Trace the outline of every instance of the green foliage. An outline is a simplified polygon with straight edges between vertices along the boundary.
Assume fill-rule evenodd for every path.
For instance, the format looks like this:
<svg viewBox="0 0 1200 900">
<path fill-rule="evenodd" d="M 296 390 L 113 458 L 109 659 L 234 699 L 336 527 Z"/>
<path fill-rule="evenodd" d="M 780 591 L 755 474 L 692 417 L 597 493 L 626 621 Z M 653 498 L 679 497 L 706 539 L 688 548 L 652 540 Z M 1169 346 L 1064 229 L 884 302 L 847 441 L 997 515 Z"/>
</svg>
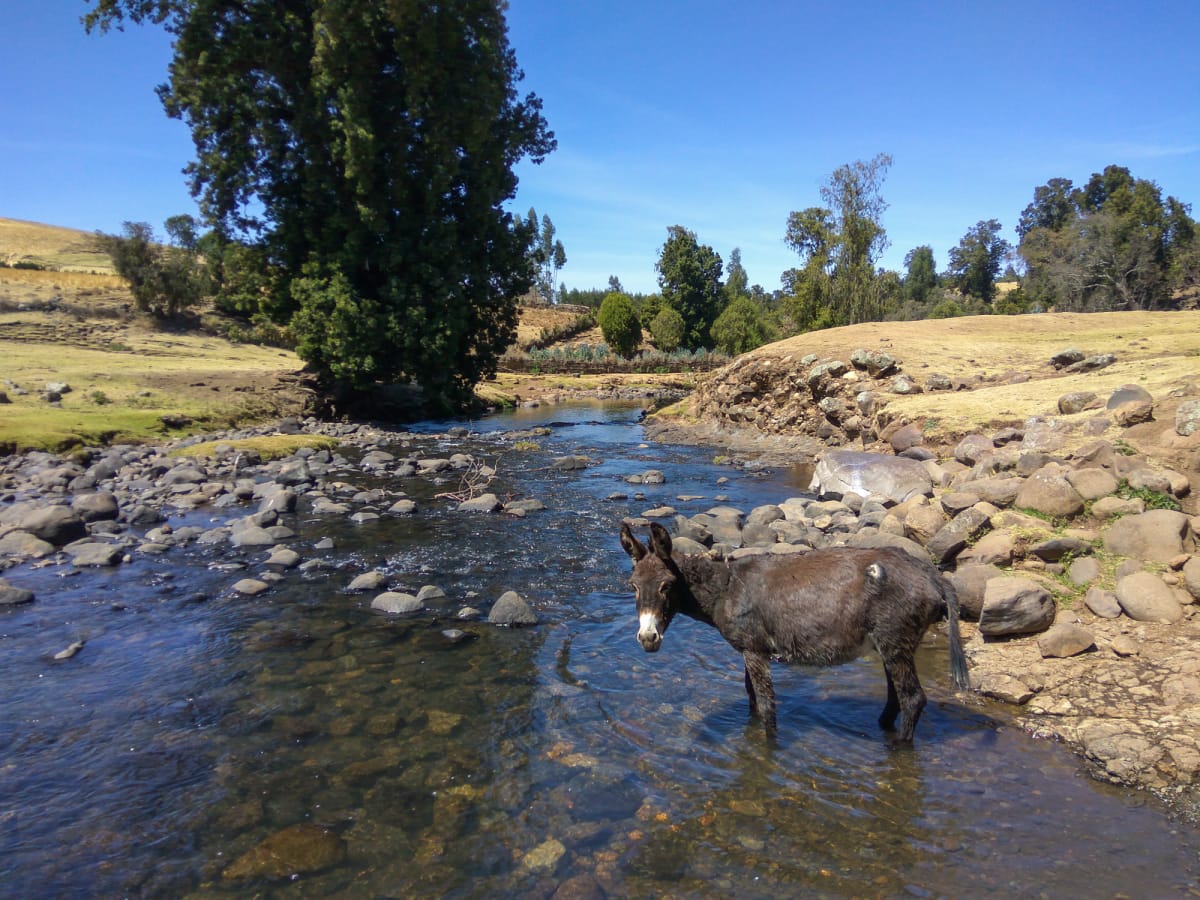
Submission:
<svg viewBox="0 0 1200 900">
<path fill-rule="evenodd" d="M 1033 309 L 1033 304 L 1021 286 L 1015 288 L 997 296 L 992 305 L 993 313 L 1005 315 L 1016 315 L 1028 313 Z"/>
<path fill-rule="evenodd" d="M 1127 168 L 1110 165 L 1077 190 L 1069 179 L 1056 178 L 1035 190 L 1033 202 L 1022 212 L 1017 229 L 1020 240 L 1018 250 L 1028 270 L 1023 285 L 1032 303 L 1065 311 L 1078 311 L 1163 308 L 1171 304 L 1174 290 L 1200 280 L 1200 246 L 1189 206 L 1170 196 L 1163 200 L 1159 187 L 1152 181 L 1134 178 Z"/>
<path fill-rule="evenodd" d="M 117 274 L 127 281 L 138 309 L 159 316 L 171 317 L 196 304 L 208 293 L 211 283 L 206 263 L 196 251 L 194 244 L 191 248 L 165 245 L 158 242 L 149 224 L 126 221 L 121 236 L 96 232 L 96 242 L 100 250 L 110 256 Z M 191 217 L 176 217 L 172 222 L 177 233 L 182 219 Z"/>
<path fill-rule="evenodd" d="M 1181 510 L 1181 505 L 1174 497 L 1169 494 L 1143 487 L 1137 488 L 1130 485 L 1127 480 L 1122 479 L 1119 484 L 1115 495 L 1123 499 L 1141 499 L 1148 510 L 1158 510 L 1163 509 L 1177 511 Z"/>
<path fill-rule="evenodd" d="M 653 294 L 644 298 L 640 304 L 636 304 L 638 309 L 639 318 L 643 327 L 649 330 L 653 321 L 666 306 L 660 294 Z"/>
<path fill-rule="evenodd" d="M 678 225 L 668 227 L 668 237 L 662 248 L 656 265 L 663 301 L 678 312 L 683 319 L 685 327 L 682 346 L 691 350 L 709 346 L 711 328 L 723 306 L 724 295 L 721 280 L 723 263 L 720 256 L 710 246 L 699 244 L 695 233 Z"/>
<path fill-rule="evenodd" d="M 624 293 L 613 292 L 607 295 L 601 305 L 598 317 L 598 322 L 606 342 L 619 356 L 630 357 L 635 353 L 641 342 L 641 324 L 634 310 L 632 300 Z"/>
<path fill-rule="evenodd" d="M 957 301 L 949 297 L 945 297 L 934 305 L 929 313 L 928 318 L 933 319 L 940 319 L 956 317 L 965 315 L 966 313 L 961 304 Z"/>
<path fill-rule="evenodd" d="M 903 283 L 904 298 L 916 303 L 925 303 L 930 293 L 939 284 L 932 248 L 926 244 L 913 249 L 905 256 L 906 276 Z"/>
<path fill-rule="evenodd" d="M 803 264 L 800 276 L 793 278 L 793 318 L 800 330 L 881 320 L 887 311 L 888 291 L 880 279 L 874 263 L 889 244 L 881 217 L 887 206 L 881 195 L 881 186 L 892 161 L 890 156 L 881 153 L 868 162 L 857 161 L 837 168 L 819 190 L 825 205 L 789 214 L 785 242 L 801 256 Z"/>
<path fill-rule="evenodd" d="M 197 151 L 190 180 L 205 217 L 221 231 L 260 246 L 273 272 L 267 309 L 282 324 L 292 316 L 310 362 L 326 383 L 345 379 L 357 389 L 372 381 L 419 381 L 431 396 L 453 403 L 468 401 L 472 386 L 491 371 L 515 333 L 517 303 L 534 281 L 528 251 L 536 235 L 503 207 L 516 193 L 515 165 L 527 156 L 537 163 L 556 146 L 535 96 L 516 94 L 521 75 L 509 44 L 503 4 L 494 0 L 377 3 L 373 0 L 242 0 L 100 0 L 84 22 L 103 31 L 126 20 L 164 25 L 174 40 L 169 82 L 158 91 L 168 113 L 189 125 Z M 318 336 L 317 311 L 333 314 L 329 338 Z"/>
<path fill-rule="evenodd" d="M 732 356 L 739 355 L 776 339 L 778 335 L 765 311 L 756 303 L 747 296 L 739 296 L 729 304 L 717 319 L 712 327 L 712 333 L 717 349 Z"/>
<path fill-rule="evenodd" d="M 682 316 L 671 307 L 663 305 L 649 325 L 649 331 L 657 349 L 666 353 L 670 353 L 680 348 L 683 342 L 686 327 Z"/>
<path fill-rule="evenodd" d="M 996 293 L 995 282 L 1005 258 L 1011 250 L 1011 245 L 999 235 L 1001 226 L 998 220 L 992 219 L 975 224 L 949 253 L 950 262 L 948 271 L 950 283 L 965 295 L 976 297 L 987 303 L 991 303 Z"/>
<path fill-rule="evenodd" d="M 740 297 L 749 296 L 749 277 L 741 262 L 740 248 L 734 247 L 730 254 L 729 261 L 726 267 L 726 280 L 724 288 L 726 296 L 726 304 L 730 303 Z"/>
<path fill-rule="evenodd" d="M 557 231 L 548 214 L 542 216 L 539 227 L 536 211 L 531 207 L 526 220 L 526 227 L 534 237 L 530 252 L 530 260 L 535 272 L 535 288 L 542 298 L 549 303 L 561 302 L 556 287 L 558 274 L 565 265 L 567 260 L 562 241 L 556 239 Z"/>
</svg>

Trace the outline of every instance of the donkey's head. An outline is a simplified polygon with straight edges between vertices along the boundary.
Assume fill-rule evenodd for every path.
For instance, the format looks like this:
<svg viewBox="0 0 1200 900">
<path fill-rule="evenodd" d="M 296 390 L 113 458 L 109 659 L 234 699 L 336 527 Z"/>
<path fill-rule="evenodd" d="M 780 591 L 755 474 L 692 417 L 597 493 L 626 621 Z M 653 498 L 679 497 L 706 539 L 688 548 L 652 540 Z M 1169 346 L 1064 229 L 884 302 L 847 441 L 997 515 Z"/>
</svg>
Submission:
<svg viewBox="0 0 1200 900">
<path fill-rule="evenodd" d="M 626 524 L 622 524 L 620 536 L 622 546 L 635 563 L 630 581 L 635 593 L 639 623 L 637 639 L 645 651 L 654 652 L 660 649 L 666 631 L 680 604 L 680 595 L 685 586 L 681 573 L 672 559 L 672 545 L 669 531 L 655 522 L 651 526 L 651 539 L 649 549 L 638 540 Z"/>
</svg>

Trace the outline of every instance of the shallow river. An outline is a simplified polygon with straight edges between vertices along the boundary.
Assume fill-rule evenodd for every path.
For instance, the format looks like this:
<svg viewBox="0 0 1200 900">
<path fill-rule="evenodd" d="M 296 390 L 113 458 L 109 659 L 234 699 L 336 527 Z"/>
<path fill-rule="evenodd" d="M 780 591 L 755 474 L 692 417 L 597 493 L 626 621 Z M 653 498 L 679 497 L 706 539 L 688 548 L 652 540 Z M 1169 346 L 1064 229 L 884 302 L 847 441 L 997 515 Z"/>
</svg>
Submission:
<svg viewBox="0 0 1200 900">
<path fill-rule="evenodd" d="M 442 439 L 432 423 L 413 445 L 425 457 L 468 451 L 497 464 L 496 493 L 539 498 L 550 508 L 521 519 L 460 513 L 419 493 L 416 480 L 388 484 L 350 469 L 337 477 L 363 486 L 408 491 L 424 503 L 418 516 L 355 525 L 301 514 L 287 519 L 302 557 L 327 559 L 333 568 L 304 574 L 294 570 L 258 599 L 234 597 L 231 583 L 260 569 L 265 554 L 194 546 L 140 559 L 111 572 L 77 574 L 68 566 L 11 570 L 6 577 L 37 592 L 36 603 L 0 612 L 0 883 L 6 896 L 512 896 L 600 896 L 780 896 L 1165 897 L 1200 893 L 1200 835 L 1143 796 L 1093 783 L 1068 751 L 1004 726 L 1002 709 L 952 694 L 943 642 L 922 651 L 921 669 L 930 700 L 911 751 L 889 751 L 875 723 L 886 692 L 879 662 L 869 658 L 835 669 L 775 669 L 780 704 L 778 741 L 771 746 L 748 716 L 739 659 L 711 629 L 681 619 L 655 656 L 641 651 L 617 531 L 621 517 L 667 503 L 690 515 L 723 501 L 744 509 L 796 495 L 801 487 L 789 472 L 753 473 L 714 463 L 712 450 L 641 444 L 636 410 L 609 406 L 530 411 L 476 422 L 471 438 Z M 233 862 L 265 839 L 299 823 L 317 823 L 341 836 L 345 861 L 299 877 L 245 881 L 224 877 Z M 352 576 L 377 566 L 390 573 L 395 590 L 438 584 L 451 598 L 446 615 L 395 619 L 371 612 L 370 597 L 345 592 Z M 463 604 L 486 608 L 508 588 L 526 596 L 542 618 L 536 629 L 508 630 L 452 618 Z M 499 431 L 555 423 L 538 450 L 514 451 Z M 552 470 L 551 457 L 583 453 L 601 463 L 573 473 Z M 628 486 L 622 478 L 652 467 L 667 474 L 664 486 Z M 228 514 L 196 511 L 171 522 L 206 526 Z M 85 649 L 64 663 L 50 657 L 80 637 Z M 454 642 L 442 633 L 457 626 L 469 636 Z M 313 549 L 326 536 L 336 549 Z"/>
</svg>

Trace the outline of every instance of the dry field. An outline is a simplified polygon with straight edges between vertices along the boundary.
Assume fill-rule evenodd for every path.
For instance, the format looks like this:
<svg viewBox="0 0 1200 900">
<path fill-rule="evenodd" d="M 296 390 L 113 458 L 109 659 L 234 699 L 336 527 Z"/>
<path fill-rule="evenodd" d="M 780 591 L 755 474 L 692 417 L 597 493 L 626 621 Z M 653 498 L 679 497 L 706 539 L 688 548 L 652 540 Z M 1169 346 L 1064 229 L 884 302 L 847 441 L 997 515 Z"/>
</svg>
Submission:
<svg viewBox="0 0 1200 900">
<path fill-rule="evenodd" d="M 110 259 L 93 247 L 92 242 L 93 235 L 88 232 L 0 217 L 0 261 L 10 265 L 26 261 L 60 272 L 79 272 L 111 275 L 113 271 Z"/>
</svg>

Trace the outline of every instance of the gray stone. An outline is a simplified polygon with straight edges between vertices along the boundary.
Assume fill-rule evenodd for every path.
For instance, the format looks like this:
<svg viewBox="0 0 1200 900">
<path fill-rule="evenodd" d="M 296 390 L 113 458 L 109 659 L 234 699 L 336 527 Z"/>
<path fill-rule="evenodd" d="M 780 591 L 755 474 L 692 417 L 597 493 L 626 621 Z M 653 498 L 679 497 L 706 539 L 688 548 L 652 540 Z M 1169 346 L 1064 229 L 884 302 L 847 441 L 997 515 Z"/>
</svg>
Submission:
<svg viewBox="0 0 1200 900">
<path fill-rule="evenodd" d="M 1085 556 L 1072 560 L 1068 569 L 1068 578 L 1075 584 L 1080 586 L 1088 584 L 1100 577 L 1102 570 L 1099 562 L 1093 556 Z"/>
<path fill-rule="evenodd" d="M 1104 469 L 1091 467 L 1068 471 L 1065 476 L 1068 481 L 1085 501 L 1093 501 L 1112 494 L 1116 491 L 1119 485 L 1118 480 L 1110 473 Z"/>
<path fill-rule="evenodd" d="M 975 508 L 970 508 L 957 515 L 938 531 L 925 548 L 936 563 L 944 563 L 953 558 L 971 541 L 991 527 L 989 517 L 983 512 Z"/>
<path fill-rule="evenodd" d="M 1145 511 L 1145 502 L 1139 498 L 1124 499 L 1113 496 L 1106 496 L 1094 501 L 1090 512 L 1097 518 L 1104 519 L 1138 515 Z"/>
<path fill-rule="evenodd" d="M 1084 352 L 1076 348 L 1070 348 L 1055 353 L 1050 359 L 1050 363 L 1054 368 L 1059 369 L 1081 361 L 1085 358 Z"/>
<path fill-rule="evenodd" d="M 1065 394 L 1058 398 L 1057 407 L 1060 414 L 1070 415 L 1082 412 L 1098 399 L 1097 394 L 1091 391 L 1078 391 Z"/>
<path fill-rule="evenodd" d="M 0 557 L 29 558 L 42 558 L 54 553 L 56 549 L 54 545 L 28 532 L 17 530 L 0 537 Z"/>
<path fill-rule="evenodd" d="M 1012 506 L 1025 483 L 1025 479 L 1018 477 L 992 477 L 965 482 L 959 486 L 960 491 L 975 495 L 979 500 L 983 500 L 1000 507 Z"/>
<path fill-rule="evenodd" d="M 1002 571 L 994 565 L 975 564 L 959 565 L 948 577 L 958 596 L 962 617 L 968 621 L 978 621 L 983 609 L 987 582 L 1003 575 Z"/>
<path fill-rule="evenodd" d="M 1175 422 L 1175 432 L 1181 436 L 1189 436 L 1200 431 L 1200 400 L 1189 400 L 1181 403 L 1176 411 Z"/>
<path fill-rule="evenodd" d="M 1026 480 L 1014 502 L 1017 507 L 1059 518 L 1073 517 L 1083 511 L 1084 505 L 1083 499 L 1062 473 L 1050 467 L 1043 467 Z"/>
<path fill-rule="evenodd" d="M 275 547 L 270 553 L 265 563 L 266 565 L 277 566 L 284 568 L 293 568 L 299 565 L 301 561 L 300 555 L 295 551 L 290 548 L 284 547 Z"/>
<path fill-rule="evenodd" d="M 18 528 L 56 546 L 62 546 L 85 536 L 87 532 L 84 520 L 67 506 L 56 505 L 33 510 L 21 517 Z"/>
<path fill-rule="evenodd" d="M 1071 373 L 1079 373 L 1095 371 L 1099 369 L 1107 367 L 1113 364 L 1117 361 L 1117 357 L 1113 354 L 1094 354 L 1065 367 L 1065 371 Z"/>
<path fill-rule="evenodd" d="M 1095 647 L 1095 639 L 1090 631 L 1079 625 L 1068 623 L 1061 623 L 1054 625 L 1037 639 L 1037 644 L 1043 658 L 1065 658 L 1077 655 Z"/>
<path fill-rule="evenodd" d="M 968 466 L 973 466 L 985 456 L 991 453 L 995 450 L 994 442 L 989 438 L 980 434 L 966 435 L 954 448 L 954 458 Z"/>
<path fill-rule="evenodd" d="M 1184 580 L 1184 586 L 1193 599 L 1200 601 L 1200 556 L 1194 556 L 1182 567 L 1182 572 Z"/>
<path fill-rule="evenodd" d="M 854 350 L 850 357 L 851 364 L 855 367 L 866 371 L 874 378 L 884 377 L 893 373 L 897 367 L 897 362 L 894 357 L 884 351 L 863 349 Z"/>
<path fill-rule="evenodd" d="M 589 457 L 578 455 L 574 455 L 555 458 L 552 462 L 552 467 L 557 470 L 563 470 L 567 471 L 584 469 L 589 466 L 590 462 Z"/>
<path fill-rule="evenodd" d="M 388 577 L 385 573 L 376 570 L 357 575 L 348 585 L 347 590 L 351 592 L 358 592 L 378 590 L 382 588 L 387 584 Z"/>
<path fill-rule="evenodd" d="M 956 566 L 979 565 L 983 566 L 998 565 L 1007 566 L 1011 564 L 1016 552 L 1016 541 L 1012 534 L 1003 530 L 989 532 L 973 544 L 959 552 L 956 558 Z"/>
<path fill-rule="evenodd" d="M 434 585 L 423 585 L 418 592 L 417 597 L 422 603 L 427 604 L 445 599 L 447 596 L 444 590 L 438 586 Z"/>
<path fill-rule="evenodd" d="M 417 503 L 411 499 L 405 498 L 397 501 L 386 511 L 393 515 L 409 515 L 414 514 L 417 510 Z"/>
<path fill-rule="evenodd" d="M 1035 696 L 1035 692 L 1019 678 L 1005 673 L 986 673 L 981 677 L 976 686 L 979 693 L 986 697 L 1015 705 L 1023 705 Z"/>
<path fill-rule="evenodd" d="M 1126 384 L 1117 388 L 1109 397 L 1106 403 L 1106 408 L 1112 410 L 1130 402 L 1152 402 L 1154 397 L 1143 387 L 1136 384 Z"/>
<path fill-rule="evenodd" d="M 924 435 L 921 429 L 914 424 L 910 423 L 901 427 L 892 433 L 888 440 L 895 453 L 901 454 L 923 443 Z"/>
<path fill-rule="evenodd" d="M 72 499 L 71 508 L 85 523 L 98 521 L 115 520 L 119 514 L 119 506 L 115 495 L 110 492 L 100 492 L 78 495 Z"/>
<path fill-rule="evenodd" d="M 489 612 L 487 621 L 492 624 L 506 626 L 531 626 L 538 624 L 538 618 L 536 614 L 526 601 L 514 591 L 507 591 L 498 599 Z"/>
<path fill-rule="evenodd" d="M 123 552 L 120 548 L 109 544 L 85 541 L 73 544 L 67 548 L 67 552 L 72 556 L 72 563 L 78 567 L 109 567 L 118 565 L 122 561 Z"/>
<path fill-rule="evenodd" d="M 1120 518 L 1104 531 L 1104 546 L 1111 554 L 1155 562 L 1167 563 L 1178 556 L 1194 549 L 1194 540 L 1192 536 L 1188 517 L 1182 513 L 1170 510 L 1153 510 L 1141 514 Z"/>
<path fill-rule="evenodd" d="M 890 392 L 900 395 L 911 395 L 923 393 L 922 388 L 906 374 L 902 374 L 894 378 L 889 386 Z"/>
<path fill-rule="evenodd" d="M 0 607 L 21 605 L 33 602 L 35 595 L 32 590 L 18 587 L 11 584 L 6 579 L 0 579 Z"/>
<path fill-rule="evenodd" d="M 1052 597 L 1047 589 L 1031 579 L 1012 576 L 993 578 L 987 582 L 979 626 L 982 634 L 992 637 L 1019 634 L 1037 633 L 1045 630 L 1053 624 L 1056 611 Z"/>
<path fill-rule="evenodd" d="M 1154 420 L 1154 407 L 1152 402 L 1142 401 L 1134 401 L 1122 405 L 1112 410 L 1114 421 L 1123 428 L 1152 421 Z"/>
<path fill-rule="evenodd" d="M 1091 544 L 1078 538 L 1066 536 L 1049 539 L 1033 545 L 1029 550 L 1030 554 L 1046 562 L 1058 562 L 1067 557 L 1080 557 L 1090 554 L 1093 549 Z"/>
<path fill-rule="evenodd" d="M 903 502 L 913 496 L 932 494 L 932 481 L 923 464 L 917 461 L 881 454 L 857 451 L 831 451 L 823 455 L 815 468 L 810 490 L 818 495 L 856 493 L 862 496 L 877 495 L 897 503 Z"/>
<path fill-rule="evenodd" d="M 236 528 L 230 533 L 229 540 L 231 544 L 237 547 L 269 547 L 278 542 L 269 530 L 253 525 L 249 525 L 241 528 Z"/>
<path fill-rule="evenodd" d="M 236 593 L 248 596 L 255 596 L 269 590 L 269 585 L 265 582 L 261 580 L 252 578 L 246 578 L 238 581 L 233 585 L 233 589 Z"/>
<path fill-rule="evenodd" d="M 499 511 L 503 505 L 497 496 L 493 493 L 485 493 L 475 497 L 471 498 L 459 504 L 457 508 L 459 511 L 470 512 L 493 513 Z"/>
<path fill-rule="evenodd" d="M 525 513 L 543 511 L 548 507 L 541 500 L 533 498 L 523 499 L 510 501 L 504 504 L 503 511 L 507 513 L 512 513 L 520 511 Z"/>
<path fill-rule="evenodd" d="M 1123 612 L 1115 593 L 1093 585 L 1087 592 L 1084 598 L 1085 605 L 1096 615 L 1101 618 L 1112 619 L 1118 618 Z"/>
<path fill-rule="evenodd" d="M 1117 600 L 1125 614 L 1137 621 L 1175 623 L 1183 617 L 1183 608 L 1173 590 L 1156 575 L 1142 571 L 1125 576 L 1118 581 L 1116 589 Z"/>
<path fill-rule="evenodd" d="M 418 611 L 423 608 L 422 602 L 416 597 L 408 593 L 388 591 L 380 594 L 372 600 L 371 607 L 373 609 L 391 614 L 404 614 Z"/>
</svg>

